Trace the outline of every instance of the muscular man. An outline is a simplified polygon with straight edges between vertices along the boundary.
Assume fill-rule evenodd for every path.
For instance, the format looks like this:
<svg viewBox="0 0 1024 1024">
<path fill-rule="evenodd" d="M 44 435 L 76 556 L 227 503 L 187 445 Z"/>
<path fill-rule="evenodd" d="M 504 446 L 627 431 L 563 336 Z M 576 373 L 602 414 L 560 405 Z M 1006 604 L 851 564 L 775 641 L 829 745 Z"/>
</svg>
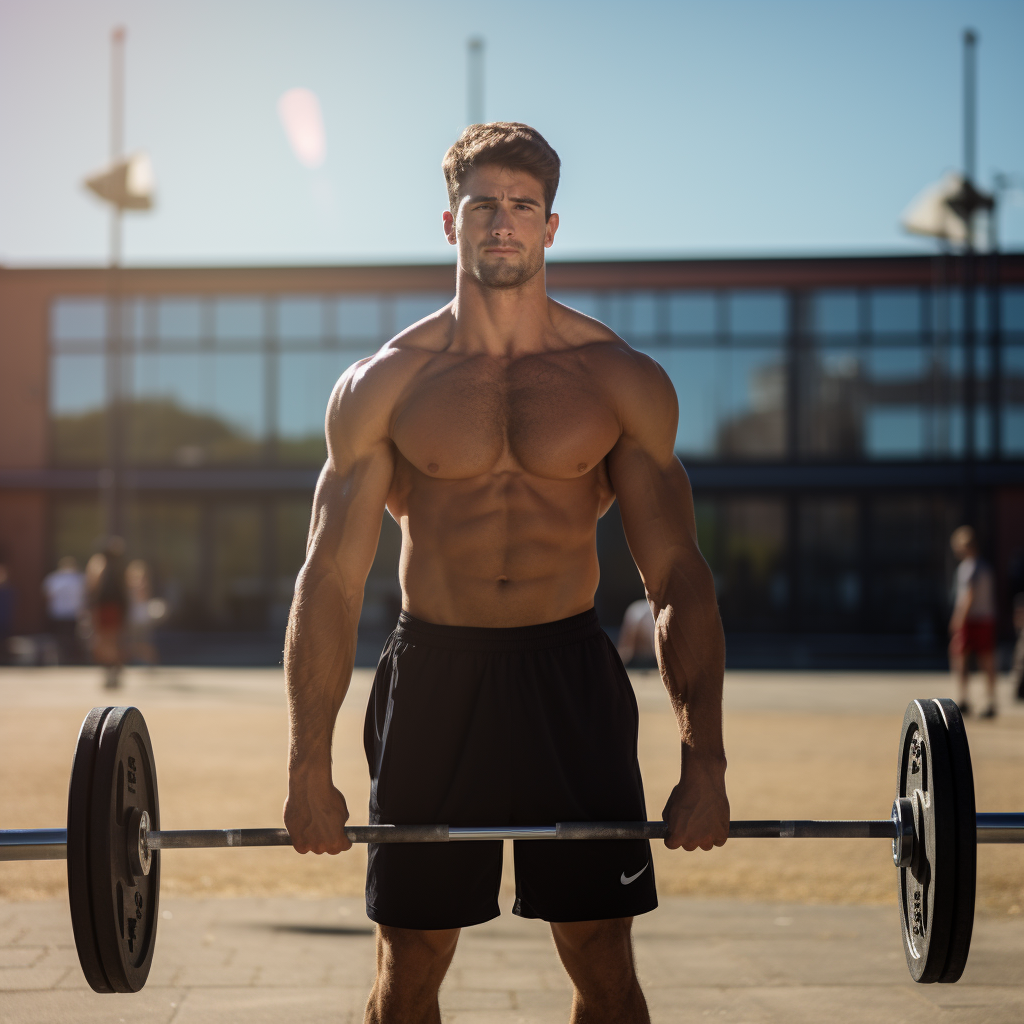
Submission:
<svg viewBox="0 0 1024 1024">
<path fill-rule="evenodd" d="M 601 324 L 547 297 L 543 262 L 560 222 L 551 209 L 559 177 L 559 158 L 538 132 L 523 124 L 499 123 L 468 127 L 443 160 L 451 207 L 443 215 L 444 232 L 458 253 L 455 300 L 347 371 L 334 390 L 327 413 L 328 459 L 318 482 L 304 566 L 299 575 L 285 650 L 292 728 L 285 823 L 298 852 L 337 853 L 350 847 L 343 829 L 350 812 L 330 773 L 332 730 L 352 673 L 362 596 L 386 508 L 402 529 L 402 613 L 379 664 L 366 716 L 365 748 L 372 779 L 370 822 L 532 826 L 572 820 L 644 820 L 646 813 L 636 753 L 638 713 L 628 678 L 592 607 L 598 580 L 596 524 L 615 499 L 656 620 L 658 660 L 682 736 L 680 780 L 664 806 L 669 848 L 706 849 L 725 843 L 729 819 L 721 722 L 724 641 L 710 572 L 698 549 L 690 486 L 673 450 L 678 412 L 673 387 L 662 369 Z M 517 842 L 515 914 L 550 921 L 556 947 L 574 986 L 573 1021 L 626 1023 L 649 1020 L 632 964 L 631 918 L 657 906 L 648 842 Z M 437 994 L 462 928 L 497 916 L 502 844 L 478 842 L 370 846 L 366 895 L 367 913 L 377 924 L 377 977 L 365 1012 L 367 1022 L 414 1024 L 440 1021 Z"/>
</svg>

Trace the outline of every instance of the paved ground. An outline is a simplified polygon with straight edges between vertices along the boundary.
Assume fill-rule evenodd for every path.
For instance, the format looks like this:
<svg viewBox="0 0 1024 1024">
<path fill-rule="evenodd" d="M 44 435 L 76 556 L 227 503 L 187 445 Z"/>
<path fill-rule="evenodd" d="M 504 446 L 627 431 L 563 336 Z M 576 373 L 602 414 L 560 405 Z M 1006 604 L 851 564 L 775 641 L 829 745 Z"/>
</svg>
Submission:
<svg viewBox="0 0 1024 1024">
<path fill-rule="evenodd" d="M 731 843 L 716 853 L 685 855 L 654 846 L 663 907 L 637 922 L 638 962 L 655 1021 L 806 1022 L 1024 1022 L 1024 849 L 988 846 L 979 849 L 979 913 L 968 973 L 956 986 L 916 986 L 906 975 L 893 896 L 893 873 L 886 842 L 763 840 Z M 86 988 L 73 948 L 62 863 L 0 863 L 0 1023 L 95 1022 L 359 1021 L 372 974 L 373 940 L 360 898 L 365 851 L 338 858 L 298 857 L 288 850 L 190 851 L 165 859 L 163 910 L 156 964 L 148 987 L 135 997 L 97 996 Z M 129 672 L 124 690 L 111 697 L 93 670 L 0 670 L 0 827 L 44 827 L 62 823 L 74 737 L 86 709 L 100 703 L 133 703 L 143 709 L 155 742 L 165 828 L 274 825 L 280 817 L 286 733 L 281 671 L 161 669 Z M 730 673 L 726 687 L 726 729 L 733 817 L 882 817 L 891 803 L 899 722 L 911 697 L 948 695 L 950 682 L 941 674 Z M 442 995 L 446 1021 L 492 1023 L 566 1021 L 570 993 L 544 925 L 507 916 L 466 933 Z M 1014 705 L 1004 683 L 1000 719 L 968 722 L 980 809 L 1009 810 L 1024 808 L 1024 706 Z M 678 741 L 659 679 L 649 672 L 632 675 L 641 713 L 640 757 L 653 817 L 678 770 Z M 354 823 L 365 822 L 365 771 L 359 739 L 370 674 L 358 671 L 338 724 L 334 775 L 349 797 Z M 511 905 L 510 877 L 502 885 L 503 906 Z"/>
<path fill-rule="evenodd" d="M 1019 1024 L 1024 1018 L 1024 920 L 979 919 L 968 971 L 958 985 L 915 986 L 906 972 L 894 908 L 801 906 L 673 898 L 637 922 L 637 958 L 654 1022 L 694 1021 L 856 1024 L 935 1024 Z M 373 973 L 373 936 L 356 899 L 303 899 L 166 900 L 153 971 L 144 992 L 130 996 L 100 996 L 88 990 L 76 961 L 66 908 L 62 901 L 0 905 L 0 1018 L 7 1024 L 110 1022 L 197 1024 L 259 1024 L 289 1020 L 343 1024 L 359 1022 Z M 567 1021 L 571 993 L 544 925 L 507 916 L 466 932 L 441 994 L 446 1024 L 543 1024 Z"/>
</svg>

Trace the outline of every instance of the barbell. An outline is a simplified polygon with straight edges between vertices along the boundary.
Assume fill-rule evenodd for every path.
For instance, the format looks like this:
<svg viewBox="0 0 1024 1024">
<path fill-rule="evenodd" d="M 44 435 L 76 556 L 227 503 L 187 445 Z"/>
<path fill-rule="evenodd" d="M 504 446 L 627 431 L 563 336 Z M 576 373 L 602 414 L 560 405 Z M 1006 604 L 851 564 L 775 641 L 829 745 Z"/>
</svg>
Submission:
<svg viewBox="0 0 1024 1024">
<path fill-rule="evenodd" d="M 152 963 L 158 921 L 161 850 L 291 845 L 285 829 L 160 830 L 156 772 L 150 736 L 140 710 L 132 707 L 103 707 L 90 710 L 83 723 L 73 758 L 66 829 L 0 830 L 0 860 L 66 859 L 72 925 L 80 963 L 88 983 L 97 992 L 137 992 L 145 985 Z M 953 700 L 921 698 L 908 704 L 899 739 L 896 796 L 889 819 L 832 821 L 794 820 L 731 821 L 729 838 L 883 838 L 891 840 L 905 955 L 912 978 L 920 983 L 958 981 L 966 965 L 973 930 L 977 843 L 1024 843 L 1024 813 L 976 813 L 970 752 L 961 714 Z M 666 838 L 669 829 L 665 822 L 569 822 L 535 826 L 457 827 L 435 824 L 388 824 L 346 827 L 346 834 L 352 843 L 405 843 L 503 840 L 610 840 Z"/>
</svg>

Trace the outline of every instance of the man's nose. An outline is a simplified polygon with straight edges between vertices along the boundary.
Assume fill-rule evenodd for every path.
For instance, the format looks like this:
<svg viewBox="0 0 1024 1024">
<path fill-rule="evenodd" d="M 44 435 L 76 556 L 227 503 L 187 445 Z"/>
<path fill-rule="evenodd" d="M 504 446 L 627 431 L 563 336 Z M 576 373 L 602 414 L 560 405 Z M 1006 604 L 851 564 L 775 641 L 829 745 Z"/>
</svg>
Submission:
<svg viewBox="0 0 1024 1024">
<path fill-rule="evenodd" d="M 501 207 L 496 210 L 492 223 L 491 230 L 492 235 L 499 237 L 510 237 L 513 233 L 513 221 L 509 212 Z"/>
</svg>

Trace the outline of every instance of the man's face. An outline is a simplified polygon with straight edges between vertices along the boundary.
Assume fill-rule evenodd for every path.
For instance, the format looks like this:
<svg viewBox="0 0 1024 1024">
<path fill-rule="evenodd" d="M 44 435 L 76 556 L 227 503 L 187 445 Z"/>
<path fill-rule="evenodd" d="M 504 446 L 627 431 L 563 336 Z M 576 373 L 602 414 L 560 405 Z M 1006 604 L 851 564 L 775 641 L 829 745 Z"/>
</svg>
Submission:
<svg viewBox="0 0 1024 1024">
<path fill-rule="evenodd" d="M 529 280 L 542 270 L 544 263 L 544 249 L 552 244 L 559 220 L 556 213 L 546 220 L 542 183 L 528 173 L 485 164 L 470 171 L 462 181 L 460 202 L 455 219 L 449 210 L 443 214 L 444 229 L 450 243 L 458 246 L 460 266 L 488 288 L 515 288 Z"/>
</svg>

